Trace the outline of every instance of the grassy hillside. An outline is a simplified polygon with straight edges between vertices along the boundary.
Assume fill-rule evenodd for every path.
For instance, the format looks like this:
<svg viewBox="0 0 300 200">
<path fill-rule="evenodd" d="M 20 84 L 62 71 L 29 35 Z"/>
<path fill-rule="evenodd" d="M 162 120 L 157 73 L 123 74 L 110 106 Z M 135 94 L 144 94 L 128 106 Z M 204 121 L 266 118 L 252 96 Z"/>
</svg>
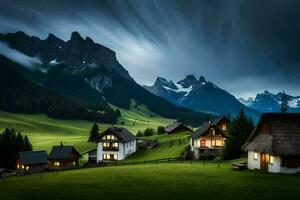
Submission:
<svg viewBox="0 0 300 200">
<path fill-rule="evenodd" d="M 138 161 L 151 160 L 167 158 L 172 158 L 181 156 L 184 152 L 189 144 L 189 142 L 188 138 L 190 134 L 189 132 L 185 132 L 181 133 L 168 135 L 165 134 L 161 135 L 157 135 L 149 137 L 144 137 L 145 140 L 153 139 L 157 140 L 159 144 L 158 147 L 152 149 L 148 149 L 142 150 L 134 154 L 126 159 L 126 161 Z"/>
<path fill-rule="evenodd" d="M 7 200 L 33 200 L 43 198 L 44 200 L 77 199 L 92 199 L 103 198 L 107 200 L 120 199 L 149 199 L 216 199 L 229 200 L 235 199 L 252 200 L 252 199 L 261 200 L 270 199 L 275 200 L 290 199 L 288 200 L 299 199 L 300 193 L 298 189 L 300 184 L 300 175 L 280 175 L 246 171 L 240 172 L 230 170 L 230 164 L 222 164 L 220 169 L 216 164 L 207 164 L 204 166 L 201 164 L 177 163 L 179 164 L 169 164 L 124 166 L 108 167 L 59 172 L 58 174 L 52 173 L 45 173 L 41 175 L 35 175 L 24 177 L 13 177 L 0 180 L 0 194 Z"/>
<path fill-rule="evenodd" d="M 2 131 L 6 128 L 15 128 L 16 130 L 28 135 L 31 142 L 32 142 L 34 149 L 39 150 L 50 150 L 52 145 L 59 144 L 61 140 L 66 145 L 74 145 L 81 153 L 93 147 L 94 145 L 87 142 L 89 131 L 92 125 L 92 123 L 88 121 L 61 120 L 49 118 L 42 114 L 31 115 L 19 114 L 14 114 L 0 111 L 0 131 Z M 155 128 L 160 125 L 167 125 L 171 120 L 160 117 L 149 111 L 144 106 L 132 107 L 130 111 L 121 109 L 122 114 L 122 118 L 119 120 L 118 125 L 126 128 L 136 135 L 138 130 L 143 130 L 148 127 Z M 100 124 L 100 130 L 103 130 L 112 125 L 110 124 Z"/>
</svg>

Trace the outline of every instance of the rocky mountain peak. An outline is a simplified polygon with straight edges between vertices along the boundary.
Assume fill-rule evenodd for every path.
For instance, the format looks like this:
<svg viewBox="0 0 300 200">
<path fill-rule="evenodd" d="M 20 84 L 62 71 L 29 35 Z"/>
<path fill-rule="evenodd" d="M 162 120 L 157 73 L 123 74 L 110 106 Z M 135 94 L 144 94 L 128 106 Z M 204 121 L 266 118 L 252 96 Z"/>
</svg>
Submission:
<svg viewBox="0 0 300 200">
<path fill-rule="evenodd" d="M 204 76 L 200 76 L 199 81 L 201 83 L 206 83 L 206 80 Z"/>
<path fill-rule="evenodd" d="M 160 84 L 162 86 L 167 87 L 171 89 L 177 90 L 178 89 L 171 79 L 169 82 L 167 79 L 160 77 L 158 77 L 155 82 L 155 84 Z"/>
<path fill-rule="evenodd" d="M 84 41 L 84 40 L 78 32 L 74 31 L 73 33 L 72 31 L 71 38 L 70 40 L 73 41 L 78 41 L 79 40 Z"/>
<path fill-rule="evenodd" d="M 182 80 L 177 82 L 177 84 L 179 84 L 184 88 L 188 88 L 196 84 L 197 82 L 197 80 L 195 76 L 193 75 L 188 75 Z"/>
</svg>

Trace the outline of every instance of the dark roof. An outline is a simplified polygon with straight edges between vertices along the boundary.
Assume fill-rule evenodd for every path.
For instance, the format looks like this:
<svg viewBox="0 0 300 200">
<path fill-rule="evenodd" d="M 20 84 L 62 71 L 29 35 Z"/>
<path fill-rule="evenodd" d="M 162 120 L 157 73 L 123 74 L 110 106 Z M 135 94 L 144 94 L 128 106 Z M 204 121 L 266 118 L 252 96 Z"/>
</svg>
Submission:
<svg viewBox="0 0 300 200">
<path fill-rule="evenodd" d="M 116 136 L 118 139 L 124 142 L 127 142 L 132 141 L 137 139 L 136 136 L 135 136 L 130 132 L 126 129 L 124 128 L 114 127 L 112 127 L 107 129 L 102 133 L 94 140 L 99 141 L 103 140 L 102 139 L 102 136 L 107 133 L 109 132 Z"/>
<path fill-rule="evenodd" d="M 79 157 L 81 156 L 79 152 L 72 146 L 68 146 L 60 145 L 58 146 L 53 146 L 48 158 L 51 159 L 58 159 L 67 160 L 69 159 L 69 155 L 73 153 L 77 154 Z"/>
<path fill-rule="evenodd" d="M 225 116 L 221 116 L 219 117 L 214 119 L 209 122 L 205 122 L 204 124 L 208 124 L 217 125 L 223 120 L 226 120 L 224 121 L 229 122 L 229 121 Z"/>
<path fill-rule="evenodd" d="M 166 132 L 170 132 L 174 131 L 177 127 L 182 126 L 186 127 L 186 129 L 190 130 L 190 128 L 186 126 L 186 125 L 181 122 L 178 122 L 176 121 L 166 127 L 165 130 Z"/>
<path fill-rule="evenodd" d="M 276 155 L 282 156 L 293 155 L 300 155 L 300 113 L 264 113 L 261 117 L 257 125 L 247 140 L 247 142 L 243 145 L 242 149 L 246 151 L 254 151 Z M 260 134 L 260 128 L 265 124 L 268 128 L 264 134 Z"/>
<path fill-rule="evenodd" d="M 198 129 L 193 133 L 191 134 L 191 138 L 198 138 L 203 135 L 212 127 L 214 127 L 216 129 L 225 137 L 225 135 L 223 131 L 217 126 L 213 124 L 205 123 L 207 124 L 204 124 Z"/>
<path fill-rule="evenodd" d="M 23 151 L 18 153 L 20 159 L 22 163 L 31 165 L 36 164 L 42 164 L 47 163 L 47 159 L 48 155 L 46 151 Z"/>
</svg>

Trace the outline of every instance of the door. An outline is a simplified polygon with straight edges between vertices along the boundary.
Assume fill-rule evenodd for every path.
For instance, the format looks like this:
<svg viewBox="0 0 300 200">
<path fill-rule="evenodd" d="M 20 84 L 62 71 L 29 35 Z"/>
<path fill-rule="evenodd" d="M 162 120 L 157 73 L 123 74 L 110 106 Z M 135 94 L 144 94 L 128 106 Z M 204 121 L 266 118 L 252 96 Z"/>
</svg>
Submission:
<svg viewBox="0 0 300 200">
<path fill-rule="evenodd" d="M 269 156 L 268 154 L 261 154 L 260 159 L 260 169 L 262 170 L 266 170 L 267 171 L 268 170 Z"/>
</svg>

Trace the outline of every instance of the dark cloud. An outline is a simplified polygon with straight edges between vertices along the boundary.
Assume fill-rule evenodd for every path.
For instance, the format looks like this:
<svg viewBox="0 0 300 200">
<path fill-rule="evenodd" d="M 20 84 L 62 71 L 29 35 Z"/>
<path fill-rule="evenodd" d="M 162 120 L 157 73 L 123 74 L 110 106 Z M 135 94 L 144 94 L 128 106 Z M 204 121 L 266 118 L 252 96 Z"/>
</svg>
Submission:
<svg viewBox="0 0 300 200">
<path fill-rule="evenodd" d="M 93 0 L 87 1 L 51 0 L 1 0 L 0 5 L 0 32 L 11 32 L 22 30 L 30 34 L 45 37 L 51 32 L 66 40 L 70 38 L 70 33 L 77 29 L 83 36 L 90 36 L 96 41 L 111 48 L 117 52 L 118 59 L 136 80 L 140 83 L 151 84 L 158 75 L 170 79 L 177 80 L 188 74 L 192 73 L 198 76 L 202 75 L 238 96 L 249 95 L 267 89 L 273 91 L 286 90 L 294 94 L 300 94 L 299 84 L 300 66 L 300 1 L 294 0 L 209 0 L 159 0 L 134 0 L 130 1 L 120 0 Z"/>
</svg>

